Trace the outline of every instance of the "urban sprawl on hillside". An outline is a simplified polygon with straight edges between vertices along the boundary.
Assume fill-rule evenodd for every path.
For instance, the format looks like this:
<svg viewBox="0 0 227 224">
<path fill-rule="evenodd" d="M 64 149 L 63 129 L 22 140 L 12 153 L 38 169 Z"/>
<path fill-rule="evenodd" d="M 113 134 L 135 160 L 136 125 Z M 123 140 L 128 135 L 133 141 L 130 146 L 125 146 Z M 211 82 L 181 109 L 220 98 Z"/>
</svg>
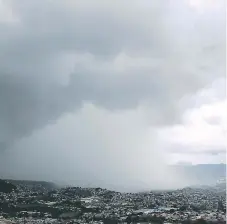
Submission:
<svg viewBox="0 0 227 224">
<path fill-rule="evenodd" d="M 28 223 L 32 224 L 39 223 L 104 223 L 185 223 L 225 223 L 226 219 L 226 198 L 225 183 L 219 183 L 215 187 L 199 188 L 187 188 L 171 191 L 155 191 L 139 193 L 122 193 L 99 188 L 89 188 L 71 187 L 57 188 L 55 185 L 43 182 L 9 181 L 0 180 L 0 223 Z"/>
</svg>

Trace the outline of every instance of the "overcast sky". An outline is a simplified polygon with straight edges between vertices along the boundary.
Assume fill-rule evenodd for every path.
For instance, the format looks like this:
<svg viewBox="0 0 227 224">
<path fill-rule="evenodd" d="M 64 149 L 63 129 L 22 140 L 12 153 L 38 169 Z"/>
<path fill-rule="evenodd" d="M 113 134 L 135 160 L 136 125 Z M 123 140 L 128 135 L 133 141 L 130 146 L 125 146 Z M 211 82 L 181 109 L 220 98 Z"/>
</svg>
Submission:
<svg viewBox="0 0 227 224">
<path fill-rule="evenodd" d="M 21 178 L 53 180 L 84 184 L 102 184 L 106 186 L 120 185 L 129 188 L 133 185 L 160 187 L 167 186 L 179 186 L 181 175 L 170 173 L 166 165 L 178 163 L 225 163 L 225 128 L 227 111 L 225 97 L 225 0 L 153 0 L 117 0 L 113 1 L 95 0 L 0 0 L 0 168 L 3 175 Z"/>
</svg>

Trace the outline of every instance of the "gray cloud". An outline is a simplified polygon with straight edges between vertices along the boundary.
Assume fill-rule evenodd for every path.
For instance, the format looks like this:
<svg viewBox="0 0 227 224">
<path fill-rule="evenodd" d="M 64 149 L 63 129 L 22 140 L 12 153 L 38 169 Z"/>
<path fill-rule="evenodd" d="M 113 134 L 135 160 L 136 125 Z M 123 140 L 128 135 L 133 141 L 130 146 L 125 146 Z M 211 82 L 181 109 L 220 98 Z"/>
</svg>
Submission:
<svg viewBox="0 0 227 224">
<path fill-rule="evenodd" d="M 42 127 L 66 112 L 81 106 L 84 101 L 89 101 L 111 109 L 133 108 L 140 104 L 145 102 L 151 105 L 158 117 L 151 123 L 168 123 L 177 119 L 176 102 L 184 95 L 204 86 L 219 75 L 224 75 L 224 62 L 223 57 L 225 41 L 223 13 L 219 13 L 215 19 L 209 14 L 201 18 L 178 1 L 172 5 L 155 2 L 151 4 L 146 1 L 130 3 L 130 2 L 107 4 L 102 1 L 97 1 L 95 5 L 82 1 L 72 2 L 54 1 L 23 1 L 19 3 L 15 1 L 5 2 L 11 7 L 18 22 L 0 25 L 1 34 L 0 45 L 1 73 L 0 71 L 1 97 L 1 131 L 1 142 L 11 142 L 24 135 L 31 133 L 34 129 Z M 121 66 L 114 60 L 122 52 L 127 55 L 121 57 Z M 70 63 L 74 65 L 74 71 L 70 73 L 67 69 Z M 63 79 L 69 79 L 68 87 L 62 84 Z M 184 24 L 179 23 L 179 15 L 184 16 Z M 87 51 L 92 57 L 84 55 Z M 149 4 L 148 8 L 142 4 Z"/>
</svg>

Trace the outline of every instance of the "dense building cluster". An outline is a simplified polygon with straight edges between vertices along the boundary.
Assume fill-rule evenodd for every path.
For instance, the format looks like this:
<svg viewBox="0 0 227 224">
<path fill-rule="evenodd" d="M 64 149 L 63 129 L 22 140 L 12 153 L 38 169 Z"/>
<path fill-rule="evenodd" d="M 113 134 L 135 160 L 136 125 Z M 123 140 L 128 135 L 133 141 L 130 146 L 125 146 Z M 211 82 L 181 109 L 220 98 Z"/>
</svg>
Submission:
<svg viewBox="0 0 227 224">
<path fill-rule="evenodd" d="M 136 223 L 225 223 L 226 209 L 226 199 L 225 188 L 187 188 L 171 191 L 156 191 L 137 193 L 122 193 L 99 188 L 87 188 L 73 187 L 57 188 L 51 185 L 35 182 L 31 183 L 19 182 L 15 184 L 16 188 L 12 188 L 11 192 L 0 192 L 0 223 L 14 223 L 57 223 Z"/>
</svg>

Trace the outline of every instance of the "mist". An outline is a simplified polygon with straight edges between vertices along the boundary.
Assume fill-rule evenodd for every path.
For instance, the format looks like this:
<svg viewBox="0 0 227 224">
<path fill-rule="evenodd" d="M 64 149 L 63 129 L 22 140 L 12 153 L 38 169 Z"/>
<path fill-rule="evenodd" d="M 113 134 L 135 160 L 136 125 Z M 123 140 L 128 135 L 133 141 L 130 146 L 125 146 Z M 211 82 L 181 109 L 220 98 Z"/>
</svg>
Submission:
<svg viewBox="0 0 227 224">
<path fill-rule="evenodd" d="M 201 12 L 190 6 L 189 1 L 116 1 L 108 4 L 104 1 L 70 1 L 24 0 L 20 1 L 0 1 L 0 34 L 0 174 L 4 177 L 46 180 L 82 186 L 98 186 L 130 191 L 159 188 L 175 188 L 185 186 L 193 181 L 184 175 L 170 170 L 168 166 L 168 158 L 157 135 L 157 129 L 181 123 L 183 113 L 191 106 L 189 101 L 182 102 L 182 98 L 194 95 L 225 75 L 225 16 L 224 1 L 218 1 L 218 7 Z"/>
</svg>

